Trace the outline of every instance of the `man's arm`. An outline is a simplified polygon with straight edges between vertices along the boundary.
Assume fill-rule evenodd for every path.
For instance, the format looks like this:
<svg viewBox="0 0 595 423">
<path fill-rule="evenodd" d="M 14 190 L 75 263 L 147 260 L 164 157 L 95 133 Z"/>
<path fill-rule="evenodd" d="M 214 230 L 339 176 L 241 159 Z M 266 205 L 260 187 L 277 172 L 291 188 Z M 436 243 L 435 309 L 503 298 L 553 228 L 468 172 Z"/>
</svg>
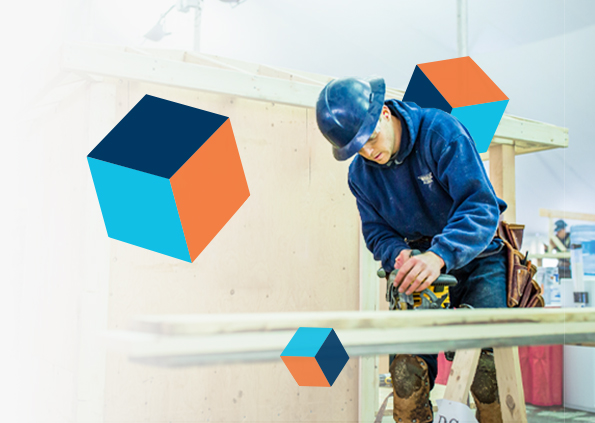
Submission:
<svg viewBox="0 0 595 423">
<path fill-rule="evenodd" d="M 421 291 L 426 288 L 439 276 L 441 267 L 446 266 L 447 271 L 459 268 L 470 262 L 488 246 L 496 231 L 499 219 L 500 211 L 498 200 L 486 173 L 474 143 L 464 127 L 453 120 L 458 136 L 451 140 L 436 132 L 432 140 L 428 145 L 428 155 L 434 159 L 433 173 L 443 187 L 448 191 L 454 202 L 447 224 L 441 233 L 433 237 L 431 248 L 426 253 L 410 258 L 404 251 L 399 255 L 395 264 L 400 270 L 395 280 L 395 286 L 399 286 L 399 291 L 409 294 L 415 291 Z"/>
<path fill-rule="evenodd" d="M 434 142 L 430 143 L 431 153 L 435 160 L 435 176 L 449 193 L 454 202 L 447 224 L 441 233 L 433 238 L 432 247 L 428 250 L 443 258 L 447 271 L 459 268 L 467 264 L 483 251 L 489 245 L 495 234 L 498 224 L 500 213 L 500 205 L 504 210 L 506 205 L 498 200 L 475 146 L 474 142 L 463 126 L 457 123 L 462 129 L 456 138 L 450 140 L 440 135 L 435 137 Z"/>
<path fill-rule="evenodd" d="M 403 250 L 409 248 L 400 235 L 393 229 L 386 222 L 377 212 L 373 205 L 369 203 L 361 191 L 349 180 L 349 187 L 356 199 L 359 212 L 362 223 L 362 231 L 367 248 L 373 253 L 375 259 L 381 261 L 383 267 L 389 274 L 393 269 L 397 255 Z"/>
</svg>

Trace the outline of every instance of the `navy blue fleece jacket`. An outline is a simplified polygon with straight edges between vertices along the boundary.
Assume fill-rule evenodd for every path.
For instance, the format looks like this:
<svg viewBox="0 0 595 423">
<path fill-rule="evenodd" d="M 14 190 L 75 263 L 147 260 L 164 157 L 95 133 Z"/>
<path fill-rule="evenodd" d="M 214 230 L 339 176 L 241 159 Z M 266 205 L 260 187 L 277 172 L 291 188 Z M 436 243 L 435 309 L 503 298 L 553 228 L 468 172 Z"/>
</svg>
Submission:
<svg viewBox="0 0 595 423">
<path fill-rule="evenodd" d="M 433 237 L 429 250 L 440 256 L 444 260 L 447 272 L 462 267 L 481 254 L 488 254 L 500 248 L 500 241 L 493 239 L 500 215 L 507 207 L 505 202 L 497 198 L 469 132 L 456 118 L 440 110 L 418 107 L 415 103 L 390 100 L 385 103 L 402 124 L 401 147 L 386 165 L 380 165 L 357 155 L 350 165 L 348 178 L 349 186 L 356 199 L 362 222 L 363 233 L 368 249 L 372 251 L 376 260 L 381 260 L 386 271 L 391 271 L 397 256 L 402 249 L 409 248 L 406 242 L 424 237 Z"/>
</svg>

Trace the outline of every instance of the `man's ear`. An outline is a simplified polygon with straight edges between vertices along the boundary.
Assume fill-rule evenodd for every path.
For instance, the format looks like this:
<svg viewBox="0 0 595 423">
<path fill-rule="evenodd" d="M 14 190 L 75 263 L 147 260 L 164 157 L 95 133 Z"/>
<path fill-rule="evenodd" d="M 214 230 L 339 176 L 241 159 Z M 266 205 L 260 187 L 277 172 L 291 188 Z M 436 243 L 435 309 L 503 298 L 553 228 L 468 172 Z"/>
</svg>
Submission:
<svg viewBox="0 0 595 423">
<path fill-rule="evenodd" d="M 390 110 L 387 105 L 383 105 L 382 111 L 381 114 L 386 117 L 390 117 L 391 113 Z"/>
</svg>

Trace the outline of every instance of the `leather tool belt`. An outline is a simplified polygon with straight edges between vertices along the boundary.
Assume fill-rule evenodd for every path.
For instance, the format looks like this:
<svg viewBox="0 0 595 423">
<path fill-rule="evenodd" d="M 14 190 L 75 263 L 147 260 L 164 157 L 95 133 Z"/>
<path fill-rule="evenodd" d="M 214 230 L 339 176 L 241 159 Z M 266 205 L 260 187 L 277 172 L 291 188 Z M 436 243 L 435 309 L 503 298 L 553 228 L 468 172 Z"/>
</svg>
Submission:
<svg viewBox="0 0 595 423">
<path fill-rule="evenodd" d="M 528 257 L 528 252 L 524 255 L 518 250 L 521 246 L 524 228 L 524 225 L 516 224 L 510 224 L 500 221 L 497 231 L 496 236 L 502 240 L 507 251 L 507 304 L 509 308 L 516 307 L 522 308 L 543 307 L 545 303 L 542 294 L 541 288 L 533 278 L 537 270 L 536 266 L 532 264 Z"/>
</svg>

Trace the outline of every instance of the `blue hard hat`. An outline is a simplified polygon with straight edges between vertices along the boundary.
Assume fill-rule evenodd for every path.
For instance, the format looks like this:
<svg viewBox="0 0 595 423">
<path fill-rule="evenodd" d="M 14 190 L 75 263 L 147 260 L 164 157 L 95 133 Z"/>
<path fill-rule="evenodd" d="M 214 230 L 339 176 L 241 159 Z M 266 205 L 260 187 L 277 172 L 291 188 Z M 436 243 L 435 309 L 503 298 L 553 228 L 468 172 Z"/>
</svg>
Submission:
<svg viewBox="0 0 595 423">
<path fill-rule="evenodd" d="M 319 96 L 316 106 L 316 116 L 319 129 L 328 141 L 332 144 L 334 157 L 338 160 L 346 160 L 358 152 L 364 145 L 372 134 L 378 123 L 384 102 L 385 90 L 385 81 L 381 78 L 362 79 L 354 78 L 334 79 L 324 87 Z"/>
<path fill-rule="evenodd" d="M 565 221 L 560 219 L 555 222 L 555 225 L 554 232 L 557 232 L 567 227 L 567 225 Z"/>
</svg>

